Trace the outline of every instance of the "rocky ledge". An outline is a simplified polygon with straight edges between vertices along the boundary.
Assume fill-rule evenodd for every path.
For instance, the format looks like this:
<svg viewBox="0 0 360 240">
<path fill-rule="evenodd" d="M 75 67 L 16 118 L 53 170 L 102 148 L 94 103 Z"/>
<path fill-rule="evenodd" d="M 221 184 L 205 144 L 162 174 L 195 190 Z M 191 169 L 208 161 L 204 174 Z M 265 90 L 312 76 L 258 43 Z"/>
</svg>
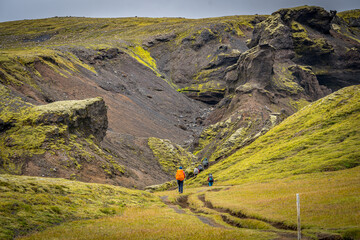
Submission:
<svg viewBox="0 0 360 240">
<path fill-rule="evenodd" d="M 40 113 L 40 115 L 36 120 L 36 124 L 64 124 L 68 126 L 70 132 L 75 132 L 80 133 L 85 136 L 93 135 L 100 142 L 104 138 L 108 126 L 107 111 L 104 100 L 99 97 L 97 98 L 93 98 L 81 100 L 60 101 L 45 105 L 38 106 L 34 107 L 34 111 Z"/>
<path fill-rule="evenodd" d="M 68 168 L 73 168 L 78 170 L 82 169 L 81 161 L 90 162 L 94 157 L 91 149 L 97 149 L 96 153 L 101 155 L 102 153 L 96 146 L 102 141 L 106 133 L 108 124 L 107 115 L 107 110 L 103 98 L 94 98 L 82 100 L 60 101 L 45 105 L 36 106 L 29 104 L 21 104 L 22 100 L 14 96 L 8 91 L 3 91 L 4 95 L 0 99 L 0 173 L 22 174 L 26 172 L 30 175 L 36 174 L 28 170 L 29 166 L 33 163 L 37 164 L 41 162 L 39 169 L 54 169 L 64 166 Z M 64 158 L 60 162 L 56 161 L 50 164 L 48 159 L 52 159 L 64 154 Z"/>
</svg>

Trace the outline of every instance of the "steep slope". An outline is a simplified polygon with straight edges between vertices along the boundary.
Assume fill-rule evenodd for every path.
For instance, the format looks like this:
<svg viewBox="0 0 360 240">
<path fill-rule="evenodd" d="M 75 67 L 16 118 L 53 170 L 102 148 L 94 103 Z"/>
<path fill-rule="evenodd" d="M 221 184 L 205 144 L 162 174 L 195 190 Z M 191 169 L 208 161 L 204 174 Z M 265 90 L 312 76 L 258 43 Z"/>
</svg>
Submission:
<svg viewBox="0 0 360 240">
<path fill-rule="evenodd" d="M 282 178 L 294 175 L 307 174 L 317 172 L 337 171 L 349 168 L 353 168 L 360 165 L 360 153 L 359 149 L 360 135 L 359 131 L 360 119 L 360 86 L 353 86 L 344 88 L 307 106 L 288 118 L 252 143 L 248 146 L 238 151 L 223 161 L 209 168 L 206 172 L 199 175 L 200 177 L 190 182 L 198 184 L 207 182 L 204 176 L 208 172 L 212 172 L 220 184 L 237 184 L 247 182 L 256 182 Z"/>
</svg>

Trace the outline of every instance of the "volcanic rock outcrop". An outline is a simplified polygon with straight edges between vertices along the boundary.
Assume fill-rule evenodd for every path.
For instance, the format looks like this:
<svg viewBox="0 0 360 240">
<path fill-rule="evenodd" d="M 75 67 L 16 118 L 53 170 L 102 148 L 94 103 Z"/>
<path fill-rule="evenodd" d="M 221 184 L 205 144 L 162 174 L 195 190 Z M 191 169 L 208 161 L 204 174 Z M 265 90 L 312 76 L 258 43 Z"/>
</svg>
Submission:
<svg viewBox="0 0 360 240">
<path fill-rule="evenodd" d="M 199 151 L 199 156 L 207 156 L 211 153 L 210 160 L 217 160 L 223 158 L 232 153 L 238 148 L 248 144 L 272 126 L 296 111 L 307 103 L 321 98 L 342 87 L 360 83 L 356 78 L 360 71 L 358 61 L 360 56 L 358 40 L 352 40 L 359 36 L 355 34 L 351 36 L 343 34 L 348 25 L 334 14 L 335 12 L 330 13 L 319 7 L 305 7 L 290 9 L 282 9 L 274 13 L 265 20 L 255 25 L 252 37 L 248 44 L 249 49 L 240 55 L 236 64 L 229 67 L 225 70 L 226 90 L 225 97 L 208 119 L 210 123 L 215 124 L 210 126 L 203 132 L 195 146 L 195 151 Z M 346 57 L 350 50 L 354 54 L 352 58 Z M 223 123 L 219 129 L 219 120 Z M 239 138 L 235 141 L 228 141 L 235 138 Z M 341 25 L 335 25 L 336 20 Z"/>
</svg>

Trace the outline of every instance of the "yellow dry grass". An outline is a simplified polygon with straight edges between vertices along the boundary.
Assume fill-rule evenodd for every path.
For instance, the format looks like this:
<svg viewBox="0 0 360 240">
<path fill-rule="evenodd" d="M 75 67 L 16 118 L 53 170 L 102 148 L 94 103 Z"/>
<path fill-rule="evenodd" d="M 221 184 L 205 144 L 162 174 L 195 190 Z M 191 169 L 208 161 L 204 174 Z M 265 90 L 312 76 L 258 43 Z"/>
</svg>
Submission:
<svg viewBox="0 0 360 240">
<path fill-rule="evenodd" d="M 105 240 L 110 239 L 259 239 L 272 239 L 275 234 L 244 229 L 228 228 L 229 229 L 211 227 L 203 223 L 196 217 L 191 215 L 179 214 L 169 208 L 165 207 L 133 208 L 128 208 L 122 216 L 105 218 L 97 220 L 80 221 L 69 223 L 63 225 L 48 229 L 43 232 L 34 234 L 30 236 L 19 239 L 27 240 L 56 239 L 77 240 L 84 239 L 88 240 L 95 239 L 101 239 Z"/>
</svg>

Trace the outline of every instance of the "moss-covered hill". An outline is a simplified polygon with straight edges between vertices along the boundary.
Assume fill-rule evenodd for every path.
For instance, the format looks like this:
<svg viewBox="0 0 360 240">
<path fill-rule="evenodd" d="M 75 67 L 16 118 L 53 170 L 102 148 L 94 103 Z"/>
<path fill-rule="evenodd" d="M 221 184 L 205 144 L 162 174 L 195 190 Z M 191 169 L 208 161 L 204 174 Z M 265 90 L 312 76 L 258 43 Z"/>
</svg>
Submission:
<svg viewBox="0 0 360 240">
<path fill-rule="evenodd" d="M 251 144 L 236 152 L 223 161 L 212 166 L 197 178 L 190 182 L 196 185 L 206 183 L 206 174 L 212 172 L 218 183 L 229 185 L 250 182 L 264 182 L 271 179 L 277 179 L 297 175 L 319 172 L 337 171 L 355 167 L 360 165 L 360 150 L 359 146 L 360 140 L 360 87 L 357 85 L 340 90 L 305 107 L 259 138 Z"/>
</svg>

